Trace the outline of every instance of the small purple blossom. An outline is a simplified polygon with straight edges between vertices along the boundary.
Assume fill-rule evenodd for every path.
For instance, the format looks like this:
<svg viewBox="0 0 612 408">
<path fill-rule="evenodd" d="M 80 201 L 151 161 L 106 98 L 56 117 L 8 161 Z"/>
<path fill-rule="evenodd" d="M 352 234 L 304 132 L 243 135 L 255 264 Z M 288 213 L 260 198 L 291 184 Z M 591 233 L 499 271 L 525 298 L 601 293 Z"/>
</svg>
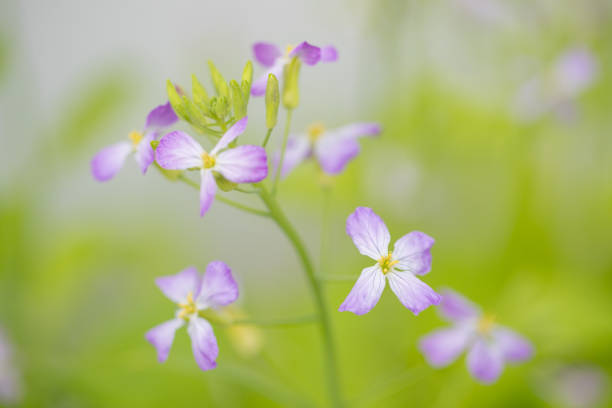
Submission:
<svg viewBox="0 0 612 408">
<path fill-rule="evenodd" d="M 293 57 L 298 57 L 303 62 L 308 65 L 315 65 L 320 62 L 332 62 L 336 61 L 338 57 L 338 53 L 335 47 L 331 46 L 320 47 L 314 46 L 305 41 L 294 47 L 288 46 L 284 53 L 274 44 L 260 42 L 253 44 L 253 50 L 255 58 L 260 64 L 266 68 L 266 72 L 253 83 L 251 89 L 252 96 L 260 96 L 264 94 L 266 88 L 268 76 L 272 73 L 278 78 L 282 76 L 284 67 L 290 62 Z"/>
<path fill-rule="evenodd" d="M 122 167 L 127 157 L 130 153 L 134 153 L 135 158 L 143 174 L 146 173 L 149 166 L 154 160 L 154 152 L 151 146 L 151 141 L 156 140 L 163 129 L 168 127 L 175 123 L 178 119 L 169 102 L 158 106 L 151 110 L 147 116 L 143 131 L 134 131 L 130 132 L 129 136 L 130 141 L 125 141 L 114 144 L 100 150 L 94 157 L 91 162 L 91 170 L 92 174 L 97 181 L 103 182 L 112 179 Z"/>
<path fill-rule="evenodd" d="M 234 302 L 238 297 L 238 286 L 232 275 L 231 270 L 224 262 L 218 261 L 209 262 L 203 278 L 193 266 L 174 275 L 161 277 L 155 280 L 157 285 L 165 295 L 179 306 L 174 319 L 165 322 L 151 329 L 146 333 L 145 338 L 157 349 L 158 362 L 165 362 L 168 356 L 177 330 L 187 323 L 187 330 L 191 339 L 193 353 L 198 366 L 204 371 L 215 368 L 217 364 L 218 349 L 217 342 L 212 327 L 208 321 L 200 316 L 199 312 L 209 308 L 218 308 Z"/>
<path fill-rule="evenodd" d="M 377 136 L 381 131 L 380 125 L 376 123 L 355 123 L 332 130 L 325 130 L 322 125 L 318 124 L 310 126 L 306 134 L 301 134 L 290 137 L 285 153 L 281 175 L 284 177 L 299 164 L 309 158 L 314 158 L 325 173 L 332 175 L 341 173 L 349 161 L 356 157 L 360 151 L 359 138 Z M 275 160 L 277 164 L 280 156 L 278 153 Z"/>
<path fill-rule="evenodd" d="M 209 153 L 204 150 L 201 145 L 187 134 L 180 131 L 174 131 L 163 136 L 156 150 L 156 161 L 163 169 L 174 170 L 200 169 L 201 178 L 200 197 L 200 215 L 203 216 L 209 209 L 216 194 L 217 186 L 213 171 L 231 182 L 238 183 L 254 183 L 259 182 L 266 178 L 268 172 L 267 157 L 265 149 L 259 146 L 247 145 L 226 149 L 229 144 L 245 130 L 247 123 L 247 116 L 233 125 L 220 139 L 217 144 Z"/>
<path fill-rule="evenodd" d="M 530 342 L 515 332 L 503 326 L 496 324 L 493 317 L 481 313 L 478 307 L 462 296 L 450 290 L 445 290 L 442 296 L 442 301 L 439 310 L 443 317 L 453 323 L 452 327 L 437 330 L 421 339 L 419 348 L 431 366 L 438 367 L 443 367 L 452 363 L 464 350 L 468 350 L 467 361 L 468 370 L 474 378 L 485 384 L 493 383 L 499 378 L 506 362 L 514 363 L 524 361 L 530 358 L 533 353 L 533 348 Z"/>
<path fill-rule="evenodd" d="M 338 311 L 350 311 L 358 315 L 368 313 L 377 303 L 385 287 L 386 278 L 391 288 L 402 304 L 416 315 L 431 305 L 437 305 L 440 301 L 441 297 L 415 275 L 426 275 L 431 270 L 431 249 L 434 239 L 419 231 L 410 232 L 396 241 L 394 245 L 393 252 L 389 252 L 390 234 L 384 222 L 374 211 L 366 207 L 358 207 L 347 219 L 346 230 L 361 254 L 368 256 L 377 261 L 376 265 L 364 269 L 350 293 L 340 307 Z"/>
</svg>

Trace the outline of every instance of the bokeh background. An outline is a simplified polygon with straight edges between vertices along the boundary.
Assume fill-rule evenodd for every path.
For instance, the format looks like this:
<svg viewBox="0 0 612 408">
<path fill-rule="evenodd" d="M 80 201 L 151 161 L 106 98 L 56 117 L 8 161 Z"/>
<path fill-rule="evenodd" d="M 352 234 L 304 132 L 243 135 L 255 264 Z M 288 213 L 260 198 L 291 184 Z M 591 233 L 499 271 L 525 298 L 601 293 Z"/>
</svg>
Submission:
<svg viewBox="0 0 612 408">
<path fill-rule="evenodd" d="M 144 337 L 145 330 L 171 317 L 175 307 L 158 291 L 152 279 L 219 258 L 231 265 L 241 285 L 240 308 L 251 318 L 282 318 L 310 314 L 313 306 L 293 250 L 271 222 L 244 214 L 217 201 L 205 219 L 198 218 L 197 194 L 186 186 L 170 182 L 153 171 L 143 177 L 131 160 L 113 181 L 99 185 L 90 176 L 89 161 L 96 151 L 141 127 L 150 108 L 165 101 L 165 79 L 188 85 L 191 73 L 207 78 L 206 60 L 212 59 L 227 78 L 238 78 L 255 42 L 335 44 L 340 52 L 339 62 L 301 70 L 301 105 L 294 115 L 295 132 L 318 120 L 332 127 L 355 121 L 379 121 L 385 130 L 379 139 L 362 141 L 362 153 L 333 184 L 322 273 L 357 276 L 370 260 L 359 255 L 344 231 L 345 218 L 358 204 L 373 207 L 386 221 L 394 238 L 417 228 L 435 237 L 433 270 L 425 280 L 435 288 L 453 287 L 532 340 L 537 352 L 529 363 L 507 368 L 497 384 L 483 387 L 468 376 L 463 358 L 441 371 L 428 367 L 415 347 L 419 337 L 443 323 L 432 308 L 414 318 L 387 289 L 376 309 L 364 316 L 335 312 L 353 282 L 330 283 L 326 286 L 341 364 L 341 384 L 351 407 L 546 407 L 608 406 L 612 361 L 612 76 L 612 6 L 608 1 L 534 0 L 323 1 L 150 1 L 4 0 L 0 5 L 0 327 L 12 349 L 10 362 L 0 367 L 0 376 L 13 382 L 0 404 L 34 407 L 183 406 L 320 406 L 325 404 L 319 337 L 315 326 L 236 331 L 216 327 L 221 352 L 216 370 L 203 373 L 196 368 L 186 333 L 178 333 L 169 360 L 161 366 Z M 306 239 L 311 253 L 319 260 L 323 196 L 315 166 L 305 165 L 283 182 L 280 199 Z M 594 71 L 580 88 L 565 94 L 557 71 L 560 57 L 575 48 L 592 55 Z M 259 143 L 264 133 L 263 100 L 253 100 L 249 108 L 250 123 L 245 140 Z"/>
</svg>

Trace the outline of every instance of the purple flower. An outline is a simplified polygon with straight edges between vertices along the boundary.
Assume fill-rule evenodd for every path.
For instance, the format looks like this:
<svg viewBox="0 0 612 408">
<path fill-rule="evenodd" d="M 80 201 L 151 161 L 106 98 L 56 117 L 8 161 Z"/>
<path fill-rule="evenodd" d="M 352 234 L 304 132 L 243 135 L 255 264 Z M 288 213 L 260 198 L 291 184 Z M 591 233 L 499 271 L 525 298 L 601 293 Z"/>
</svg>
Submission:
<svg viewBox="0 0 612 408">
<path fill-rule="evenodd" d="M 283 74 L 284 67 L 290 62 L 293 57 L 299 57 L 301 61 L 308 65 L 315 65 L 319 62 L 333 62 L 337 60 L 338 56 L 337 50 L 332 46 L 321 47 L 314 46 L 305 41 L 294 47 L 288 46 L 284 54 L 277 46 L 272 44 L 263 42 L 258 42 L 253 45 L 253 50 L 256 60 L 266 68 L 266 72 L 253 83 L 251 89 L 252 96 L 260 96 L 264 94 L 266 88 L 268 76 L 272 73 L 279 79 Z"/>
<path fill-rule="evenodd" d="M 13 347 L 5 335 L 2 329 L 0 327 L 0 404 L 5 404 L 10 405 L 18 403 L 21 399 L 22 393 L 22 387 L 19 373 L 15 366 L 13 359 L 14 358 Z"/>
<path fill-rule="evenodd" d="M 464 350 L 468 350 L 467 361 L 468 369 L 472 376 L 481 382 L 487 384 L 495 382 L 500 375 L 506 362 L 519 362 L 530 358 L 533 352 L 533 348 L 529 341 L 508 328 L 496 324 L 492 316 L 482 314 L 477 306 L 462 296 L 449 290 L 443 292 L 442 301 L 439 309 L 443 317 L 453 323 L 453 327 L 437 330 L 421 339 L 419 348 L 431 366 L 438 367 L 443 367 L 452 363 Z"/>
<path fill-rule="evenodd" d="M 310 126 L 307 133 L 294 136 L 289 139 L 285 153 L 281 174 L 284 178 L 292 169 L 305 160 L 312 157 L 316 159 L 322 170 L 328 174 L 335 175 L 343 171 L 347 163 L 355 157 L 360 151 L 360 146 L 357 140 L 361 137 L 378 135 L 382 129 L 378 123 L 355 123 L 332 130 L 325 130 L 321 124 L 315 124 Z M 278 163 L 280 155 L 279 153 L 274 160 Z"/>
<path fill-rule="evenodd" d="M 156 140 L 160 134 L 161 130 L 175 123 L 178 119 L 173 110 L 169 102 L 163 105 L 159 105 L 148 113 L 143 131 L 131 131 L 128 136 L 131 141 L 125 141 L 114 144 L 100 150 L 94 157 L 91 162 L 91 171 L 95 179 L 101 182 L 107 181 L 113 178 L 122 167 L 128 155 L 133 152 L 136 160 L 143 174 L 146 173 L 149 166 L 154 160 L 154 151 L 151 145 L 151 141 Z"/>
<path fill-rule="evenodd" d="M 259 146 L 247 145 L 229 149 L 225 149 L 234 139 L 244 132 L 247 124 L 247 116 L 233 125 L 220 139 L 215 147 L 208 153 L 195 140 L 185 133 L 180 131 L 175 131 L 163 136 L 156 150 L 156 161 L 163 169 L 174 170 L 200 169 L 201 176 L 200 199 L 200 215 L 202 216 L 209 210 L 217 190 L 216 180 L 213 172 L 218 173 L 231 182 L 238 183 L 256 183 L 266 178 L 268 172 L 267 157 L 265 149 Z"/>
<path fill-rule="evenodd" d="M 368 256 L 377 261 L 375 265 L 364 269 L 350 293 L 340 307 L 338 311 L 350 311 L 358 315 L 366 314 L 376 305 L 385 287 L 385 280 L 388 279 L 391 289 L 396 295 L 402 304 L 416 315 L 431 305 L 437 305 L 440 301 L 440 296 L 415 276 L 427 274 L 431 268 L 431 248 L 435 240 L 422 232 L 415 231 L 408 233 L 395 242 L 393 252 L 389 252 L 390 234 L 382 219 L 369 208 L 359 206 L 347 219 L 346 230 L 361 254 Z"/>
<path fill-rule="evenodd" d="M 199 316 L 200 311 L 210 308 L 216 308 L 227 305 L 235 301 L 238 296 L 238 287 L 232 275 L 231 270 L 224 262 L 215 261 L 208 264 L 203 278 L 193 266 L 174 275 L 157 278 L 155 283 L 167 297 L 179 306 L 174 319 L 165 322 L 151 329 L 146 333 L 145 338 L 156 348 L 159 362 L 166 361 L 174 339 L 175 332 L 186 323 L 188 333 L 191 339 L 193 353 L 198 366 L 205 371 L 216 367 L 216 359 L 218 355 L 218 346 L 212 327 L 207 320 Z"/>
</svg>

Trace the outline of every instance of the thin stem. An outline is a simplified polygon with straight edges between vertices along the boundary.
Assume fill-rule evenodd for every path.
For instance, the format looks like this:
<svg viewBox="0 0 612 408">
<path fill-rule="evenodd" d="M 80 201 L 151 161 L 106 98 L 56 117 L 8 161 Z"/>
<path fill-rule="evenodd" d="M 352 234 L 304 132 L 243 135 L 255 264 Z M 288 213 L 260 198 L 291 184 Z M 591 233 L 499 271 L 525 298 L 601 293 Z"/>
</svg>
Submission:
<svg viewBox="0 0 612 408">
<path fill-rule="evenodd" d="M 241 187 L 237 187 L 233 190 L 243 193 L 250 194 L 256 194 L 259 192 L 256 190 L 252 189 L 248 189 Z"/>
<path fill-rule="evenodd" d="M 343 401 L 341 395 L 339 376 L 337 365 L 330 320 L 322 288 L 316 277 L 312 263 L 303 243 L 300 237 L 285 215 L 275 199 L 262 184 L 259 184 L 260 190 L 260 197 L 269 210 L 270 215 L 285 234 L 294 247 L 301 263 L 312 293 L 318 313 L 318 317 L 323 341 L 324 358 L 327 367 L 326 372 L 328 393 L 334 407 L 343 407 Z"/>
<path fill-rule="evenodd" d="M 276 170 L 272 191 L 273 197 L 276 193 L 277 188 L 281 173 L 281 169 L 283 168 L 284 161 L 286 149 L 290 128 L 292 116 L 292 110 L 287 108 L 287 113 L 286 122 L 281 151 L 280 158 L 278 166 Z"/>
<path fill-rule="evenodd" d="M 328 186 L 322 186 L 323 193 L 322 216 L 321 230 L 320 245 L 320 254 L 319 256 L 320 260 L 319 273 L 324 276 L 327 265 L 327 254 L 329 231 L 330 205 L 331 195 L 331 188 Z"/>
<path fill-rule="evenodd" d="M 271 134 L 273 130 L 273 128 L 269 128 L 267 132 L 264 140 L 262 144 L 262 147 L 266 148 L 267 145 L 270 138 Z"/>
</svg>

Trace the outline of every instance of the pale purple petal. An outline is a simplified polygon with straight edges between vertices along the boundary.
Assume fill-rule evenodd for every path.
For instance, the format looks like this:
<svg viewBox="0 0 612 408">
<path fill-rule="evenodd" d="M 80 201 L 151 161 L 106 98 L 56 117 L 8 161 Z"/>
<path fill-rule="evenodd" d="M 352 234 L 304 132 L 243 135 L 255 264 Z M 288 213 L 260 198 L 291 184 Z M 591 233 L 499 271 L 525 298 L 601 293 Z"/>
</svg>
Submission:
<svg viewBox="0 0 612 408">
<path fill-rule="evenodd" d="M 346 232 L 352 239 L 361 254 L 368 256 L 378 261 L 382 257 L 388 255 L 388 248 L 390 240 L 390 234 L 385 224 L 382 220 L 372 209 L 365 207 L 357 207 L 355 211 L 347 217 L 346 228 Z"/>
<path fill-rule="evenodd" d="M 270 67 L 274 65 L 276 61 L 282 54 L 281 50 L 277 46 L 273 44 L 262 42 L 258 42 L 253 45 L 253 50 L 255 58 L 260 64 L 266 67 Z"/>
<path fill-rule="evenodd" d="M 299 57 L 305 64 L 310 65 L 315 65 L 320 61 L 321 57 L 321 49 L 308 43 L 309 42 L 304 41 L 297 46 L 290 52 L 289 57 Z"/>
<path fill-rule="evenodd" d="M 378 302 L 385 286 L 385 278 L 379 266 L 375 265 L 364 269 L 351 291 L 339 308 L 339 312 L 350 311 L 358 315 L 362 315 L 369 312 Z"/>
<path fill-rule="evenodd" d="M 356 123 L 348 125 L 343 126 L 334 130 L 329 133 L 334 133 L 339 138 L 351 138 L 353 139 L 363 137 L 371 137 L 379 135 L 381 131 L 381 127 L 380 124 L 373 122 L 364 122 L 362 123 Z"/>
<path fill-rule="evenodd" d="M 504 367 L 503 357 L 500 351 L 495 347 L 482 338 L 478 338 L 471 347 L 467 357 L 467 363 L 468 369 L 472 376 L 484 384 L 489 384 L 495 382 L 499 377 Z"/>
<path fill-rule="evenodd" d="M 174 131 L 162 137 L 159 144 L 156 149 L 156 158 L 157 162 L 162 168 L 170 170 L 184 170 L 195 167 L 200 168 L 203 164 L 202 154 L 204 150 L 194 139 L 184 132 L 178 131 Z"/>
<path fill-rule="evenodd" d="M 321 48 L 321 62 L 333 62 L 337 61 L 338 57 L 338 52 L 336 48 L 332 46 L 326 46 Z"/>
<path fill-rule="evenodd" d="M 176 274 L 157 278 L 155 282 L 157 285 L 165 295 L 167 297 L 176 303 L 182 303 L 186 302 L 189 292 L 195 298 L 198 296 L 201 283 L 200 275 L 195 267 L 189 267 Z"/>
<path fill-rule="evenodd" d="M 168 357 L 174 338 L 176 330 L 183 326 L 184 320 L 178 318 L 163 323 L 149 330 L 145 335 L 146 340 L 154 346 L 157 351 L 158 360 L 161 364 L 166 361 Z"/>
<path fill-rule="evenodd" d="M 215 368 L 217 364 L 215 361 L 218 355 L 218 348 L 216 339 L 212 327 L 208 321 L 199 317 L 191 318 L 188 328 L 188 333 L 191 338 L 192 344 L 192 350 L 196 361 L 201 370 L 205 371 Z"/>
<path fill-rule="evenodd" d="M 253 83 L 251 87 L 251 95 L 256 96 L 261 96 L 265 94 L 268 79 L 270 74 L 274 74 L 280 82 L 282 76 L 284 67 L 286 63 L 283 59 L 279 59 L 271 68 L 267 69 L 265 73 L 256 79 Z"/>
<path fill-rule="evenodd" d="M 243 145 L 223 152 L 217 156 L 216 163 L 214 170 L 223 175 L 226 179 L 235 183 L 254 183 L 259 182 L 266 178 L 268 173 L 267 155 L 265 150 L 262 146 L 248 145 Z"/>
<path fill-rule="evenodd" d="M 466 348 L 474 333 L 468 327 L 462 326 L 456 326 L 456 327 L 441 329 L 433 332 L 422 338 L 419 342 L 419 348 L 431 366 L 436 367 L 443 367 L 448 365 L 454 361 Z"/>
<path fill-rule="evenodd" d="M 584 48 L 575 48 L 568 51 L 561 56 L 556 66 L 554 75 L 561 92 L 565 95 L 570 96 L 576 95 L 588 87 L 593 81 L 595 77 L 597 66 L 595 59 L 592 53 Z"/>
<path fill-rule="evenodd" d="M 112 179 L 122 167 L 127 157 L 132 150 L 132 145 L 128 142 L 120 142 L 104 148 L 95 155 L 91 162 L 91 170 L 92 174 L 97 181 L 103 182 Z"/>
<path fill-rule="evenodd" d="M 387 274 L 390 287 L 402 304 L 416 315 L 430 306 L 439 304 L 441 300 L 441 296 L 434 291 L 426 284 L 410 272 L 392 271 Z"/>
<path fill-rule="evenodd" d="M 217 307 L 227 305 L 235 301 L 238 297 L 238 286 L 232 275 L 231 270 L 224 262 L 218 261 L 214 261 L 208 264 L 202 283 L 200 294 L 197 302 L 202 308 L 209 307 Z"/>
<path fill-rule="evenodd" d="M 179 120 L 172 108 L 170 102 L 165 103 L 167 104 L 160 105 L 154 108 L 148 115 L 146 119 L 145 126 L 145 130 L 158 129 L 167 127 L 173 124 Z"/>
<path fill-rule="evenodd" d="M 247 115 L 245 117 L 238 121 L 228 130 L 224 134 L 217 143 L 215 147 L 211 150 L 210 154 L 213 155 L 217 154 L 219 151 L 225 148 L 235 139 L 245 131 L 247 125 L 248 119 Z"/>
<path fill-rule="evenodd" d="M 399 261 L 395 268 L 411 272 L 418 275 L 422 275 L 426 274 L 430 271 L 431 267 L 432 258 L 430 250 L 434 243 L 434 239 L 423 232 L 416 231 L 412 231 L 399 239 L 395 242 L 393 252 L 393 260 Z"/>
<path fill-rule="evenodd" d="M 308 139 L 305 135 L 300 135 L 295 137 L 292 137 L 288 140 L 285 152 L 285 156 L 283 162 L 283 167 L 281 171 L 281 176 L 285 177 L 297 166 L 312 154 L 311 145 Z M 275 153 L 274 161 L 275 167 L 278 167 L 280 159 L 280 152 Z"/>
<path fill-rule="evenodd" d="M 212 171 L 203 169 L 201 171 L 200 201 L 200 217 L 204 216 L 211 206 L 217 191 L 217 184 Z"/>
<path fill-rule="evenodd" d="M 335 175 L 341 173 L 349 161 L 359 154 L 360 148 L 359 143 L 353 139 L 344 138 L 340 139 L 328 135 L 324 135 L 315 143 L 314 153 L 322 170 L 329 174 Z"/>
<path fill-rule="evenodd" d="M 148 168 L 153 162 L 155 158 L 155 152 L 151 145 L 151 141 L 155 140 L 159 133 L 156 132 L 148 132 L 138 144 L 136 148 L 135 158 L 143 174 L 145 174 Z"/>
<path fill-rule="evenodd" d="M 492 336 L 503 356 L 506 361 L 517 362 L 528 360 L 533 355 L 533 346 L 529 341 L 517 333 L 507 328 L 499 326 L 492 331 Z"/>
<path fill-rule="evenodd" d="M 452 322 L 460 322 L 473 319 L 479 316 L 481 313 L 480 309 L 475 304 L 453 290 L 447 289 L 441 290 L 442 300 L 439 308 L 438 309 L 439 313 L 446 319 Z"/>
</svg>

